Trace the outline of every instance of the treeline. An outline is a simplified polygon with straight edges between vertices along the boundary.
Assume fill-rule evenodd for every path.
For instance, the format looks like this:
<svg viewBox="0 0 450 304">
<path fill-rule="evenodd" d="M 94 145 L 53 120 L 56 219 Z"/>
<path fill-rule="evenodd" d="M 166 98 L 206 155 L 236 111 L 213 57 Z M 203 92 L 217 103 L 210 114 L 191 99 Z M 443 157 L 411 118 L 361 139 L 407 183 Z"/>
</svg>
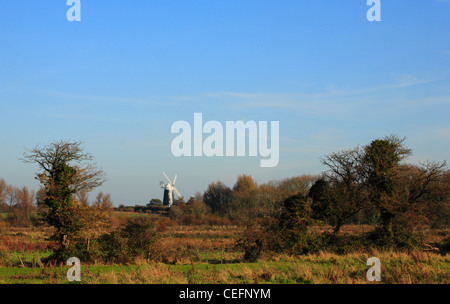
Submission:
<svg viewBox="0 0 450 304">
<path fill-rule="evenodd" d="M 301 254 L 323 250 L 331 250 L 339 252 L 347 250 L 367 249 L 371 247 L 394 248 L 411 248 L 425 245 L 421 230 L 426 225 L 437 227 L 448 227 L 450 218 L 450 173 L 445 162 L 428 162 L 418 165 L 407 164 L 403 161 L 413 152 L 403 145 L 404 140 L 392 135 L 384 138 L 375 140 L 368 145 L 327 155 L 322 161 L 328 168 L 312 186 L 306 195 L 301 192 L 282 201 L 282 212 L 272 217 L 262 218 L 258 221 L 250 221 L 247 229 L 238 242 L 240 247 L 245 253 L 248 260 L 256 259 L 265 252 L 288 252 L 292 254 Z M 357 237 L 343 237 L 338 234 L 343 225 L 356 218 L 363 219 L 377 227 L 372 231 Z M 319 235 L 308 234 L 308 227 L 319 222 L 331 224 L 334 228 L 332 232 Z M 435 244 L 447 252 L 449 248 L 448 239 L 441 244 Z"/>
<path fill-rule="evenodd" d="M 35 213 L 37 209 L 34 203 L 35 196 L 34 191 L 31 191 L 25 186 L 21 188 L 15 187 L 6 183 L 4 179 L 0 179 L 0 212 L 5 213 L 6 215 L 6 222 L 10 225 L 16 227 L 27 227 L 31 226 L 37 222 L 37 217 Z"/>
<path fill-rule="evenodd" d="M 34 190 L 30 190 L 25 185 L 21 188 L 8 184 L 6 182 L 2 177 L 0 180 L 0 213 L 6 214 L 0 218 L 0 223 L 3 219 L 9 226 L 16 227 L 20 227 L 24 228 L 34 226 L 42 226 L 44 223 L 42 219 L 42 214 L 45 213 L 45 195 L 41 190 L 36 193 Z M 90 201 L 86 192 L 81 192 L 76 194 L 72 195 L 72 200 L 81 206 L 93 208 L 111 215 L 114 210 L 113 202 L 110 194 L 98 193 L 93 201 Z"/>
<path fill-rule="evenodd" d="M 174 220 L 181 220 L 183 224 L 218 222 L 222 219 L 228 219 L 227 223 L 244 224 L 259 218 L 277 217 L 283 212 L 283 201 L 287 198 L 298 193 L 307 194 L 310 188 L 317 179 L 317 176 L 309 175 L 305 175 L 273 181 L 259 185 L 250 175 L 243 174 L 237 177 L 237 180 L 232 189 L 220 181 L 210 183 L 203 194 L 199 193 L 192 197 L 186 202 L 183 199 L 175 201 L 174 206 L 170 208 L 169 217 Z"/>
<path fill-rule="evenodd" d="M 236 244 L 245 254 L 247 260 L 255 259 L 267 252 L 299 254 L 323 250 L 339 250 L 365 248 L 372 246 L 411 247 L 421 243 L 420 229 L 426 225 L 437 227 L 449 227 L 449 215 L 450 173 L 445 162 L 431 162 L 415 165 L 404 162 L 412 152 L 403 145 L 404 140 L 393 135 L 373 141 L 368 145 L 330 154 L 323 158 L 321 162 L 329 169 L 318 176 L 304 175 L 258 185 L 250 175 L 240 175 L 232 188 L 219 181 L 211 183 L 203 193 L 199 193 L 185 202 L 179 199 L 167 214 L 172 220 L 186 225 L 195 224 L 223 225 L 232 224 L 246 225 L 246 229 Z M 100 258 L 106 261 L 124 261 L 140 254 L 150 259 L 156 252 L 152 245 L 157 237 L 156 228 L 151 217 L 132 218 L 112 232 L 111 225 L 113 208 L 110 196 L 99 193 L 93 203 L 89 203 L 87 194 L 104 182 L 103 172 L 88 163 L 94 157 L 83 152 L 79 143 L 61 141 L 42 148 L 37 147 L 25 153 L 26 161 L 39 164 L 40 170 L 36 176 L 42 186 L 36 195 L 37 211 L 41 222 L 55 229 L 50 239 L 58 243 L 58 248 L 50 258 L 64 261 L 68 256 L 82 257 L 86 260 Z M 13 191 L 4 183 L 3 206 L 8 209 L 8 216 L 16 210 L 24 210 L 33 195 L 23 189 Z M 339 233 L 343 224 L 354 221 L 370 223 L 377 229 L 355 238 L 343 238 Z M 309 227 L 318 224 L 328 224 L 333 226 L 333 231 L 318 236 L 311 233 Z M 155 200 L 140 211 L 153 210 L 160 213 L 164 208 Z"/>
<path fill-rule="evenodd" d="M 177 200 L 169 212 L 170 218 L 186 225 L 201 224 L 230 223 L 244 225 L 249 225 L 259 221 L 277 221 L 286 216 L 289 210 L 295 207 L 285 205 L 298 200 L 297 204 L 308 206 L 308 225 L 326 224 L 333 226 L 332 235 L 337 236 L 344 224 L 368 224 L 376 227 L 376 234 L 387 243 L 394 240 L 398 244 L 412 243 L 418 231 L 427 225 L 432 228 L 450 228 L 450 174 L 445 161 L 437 162 L 429 161 L 419 164 L 409 164 L 406 159 L 412 154 L 411 150 L 404 146 L 404 140 L 394 135 L 372 141 L 367 145 L 329 154 L 321 159 L 327 170 L 318 176 L 306 175 L 268 182 L 260 185 L 249 175 L 240 175 L 233 186 L 229 187 L 220 181 L 211 183 L 203 193 L 198 193 L 187 201 Z M 149 205 L 140 210 L 146 212 L 161 212 L 160 207 Z"/>
<path fill-rule="evenodd" d="M 328 169 L 314 185 L 310 190 L 309 197 L 313 199 L 312 209 L 314 218 L 324 220 L 334 226 L 334 234 L 338 233 L 343 224 L 356 219 L 361 222 L 378 225 L 381 233 L 390 238 L 398 231 L 411 230 L 428 225 L 435 228 L 450 226 L 450 172 L 447 168 L 445 161 L 437 162 L 429 161 L 415 165 L 404 162 L 413 152 L 404 146 L 404 139 L 393 136 L 378 139 L 363 147 L 358 147 L 328 155 L 321 161 Z"/>
<path fill-rule="evenodd" d="M 393 230 L 401 226 L 412 226 L 416 228 L 427 224 L 434 228 L 450 227 L 450 206 L 449 201 L 450 173 L 445 162 L 428 162 L 416 165 L 405 163 L 406 158 L 413 153 L 402 144 L 404 140 L 392 135 L 385 138 L 376 140 L 366 146 L 333 153 L 324 157 L 321 162 L 329 169 L 318 176 L 304 175 L 265 183 L 260 185 L 249 175 L 240 175 L 232 188 L 219 181 L 211 183 L 203 194 L 198 193 L 186 202 L 178 200 L 170 210 L 170 218 L 175 219 L 193 218 L 198 221 L 202 216 L 210 214 L 226 218 L 242 224 L 248 224 L 258 219 L 279 218 L 286 212 L 286 200 L 291 197 L 301 195 L 310 201 L 311 215 L 311 222 L 317 224 L 327 224 L 333 226 L 333 233 L 337 234 L 344 224 L 365 224 L 383 226 L 387 235 L 392 236 Z"/>
</svg>

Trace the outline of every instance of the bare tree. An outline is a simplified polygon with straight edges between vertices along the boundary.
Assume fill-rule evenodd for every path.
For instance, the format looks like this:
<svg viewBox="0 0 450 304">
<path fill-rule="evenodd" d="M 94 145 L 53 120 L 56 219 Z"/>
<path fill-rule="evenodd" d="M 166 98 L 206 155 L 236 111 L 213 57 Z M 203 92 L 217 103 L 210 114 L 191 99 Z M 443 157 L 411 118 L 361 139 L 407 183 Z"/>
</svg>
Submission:
<svg viewBox="0 0 450 304">
<path fill-rule="evenodd" d="M 413 205 L 425 200 L 429 202 L 431 194 L 440 195 L 446 197 L 449 193 L 448 185 L 445 185 L 442 181 L 447 174 L 445 161 L 441 162 L 433 162 L 429 161 L 418 166 L 410 165 L 405 165 L 400 167 L 400 182 L 405 190 L 404 194 L 407 196 L 407 201 L 409 205 Z"/>
<path fill-rule="evenodd" d="M 38 147 L 31 149 L 24 153 L 24 161 L 28 163 L 35 163 L 39 165 L 41 172 L 37 174 L 37 179 L 49 189 L 64 186 L 66 196 L 83 192 L 90 192 L 95 188 L 102 185 L 105 180 L 105 176 L 103 171 L 98 169 L 90 163 L 94 158 L 91 154 L 82 152 L 81 142 L 77 142 L 59 141 L 46 146 L 42 148 Z M 64 185 L 56 185 L 55 182 L 64 182 Z M 62 175 L 66 175 L 64 181 L 61 179 Z"/>
<path fill-rule="evenodd" d="M 7 185 L 4 179 L 0 179 L 0 211 L 6 211 L 7 209 L 6 198 L 7 200 Z"/>
<path fill-rule="evenodd" d="M 83 191 L 84 192 L 78 192 L 76 195 L 76 199 L 84 205 L 88 206 L 89 204 L 89 200 L 88 193 Z"/>
<path fill-rule="evenodd" d="M 36 210 L 36 208 L 34 204 L 34 199 L 35 193 L 34 191 L 30 191 L 25 185 L 22 189 L 18 189 L 17 192 L 17 207 L 25 211 L 26 212 L 32 212 Z"/>
<path fill-rule="evenodd" d="M 284 210 L 283 203 L 289 197 L 299 194 L 306 195 L 313 183 L 317 180 L 317 176 L 309 175 L 302 175 L 280 180 L 273 180 L 259 186 L 258 196 L 258 200 L 262 210 L 264 211 L 267 216 L 274 217 L 279 217 Z"/>
<path fill-rule="evenodd" d="M 10 211 L 16 206 L 18 201 L 17 196 L 18 189 L 14 187 L 11 185 L 7 185 L 6 190 L 6 199 L 7 207 L 8 211 Z"/>
<path fill-rule="evenodd" d="M 399 178 L 395 181 L 398 185 L 397 204 L 395 209 L 397 216 L 408 217 L 407 226 L 413 227 L 422 224 L 428 223 L 430 219 L 438 217 L 438 215 L 433 213 L 429 214 L 433 207 L 440 206 L 441 212 L 445 212 L 445 205 L 449 202 L 448 198 L 450 194 L 450 185 L 448 182 L 449 173 L 446 169 L 446 163 L 445 162 L 427 162 L 423 164 L 415 165 L 404 165 L 400 167 Z"/>
<path fill-rule="evenodd" d="M 36 208 L 33 202 L 35 197 L 34 191 L 30 191 L 25 185 L 22 189 L 14 188 L 15 205 L 11 208 L 7 218 L 9 222 L 12 226 L 21 227 L 29 227 L 32 223 L 30 219 L 30 213 L 36 210 Z"/>
<path fill-rule="evenodd" d="M 96 197 L 96 199 L 93 203 L 93 206 L 96 207 L 101 210 L 109 212 L 109 213 L 112 212 L 113 208 L 113 203 L 110 194 L 104 194 L 103 192 L 99 192 Z"/>
<path fill-rule="evenodd" d="M 327 186 L 324 190 L 325 203 L 327 204 L 327 209 L 325 212 L 334 225 L 334 234 L 337 234 L 342 226 L 347 220 L 361 211 L 370 201 L 369 196 L 369 192 L 367 188 L 363 174 L 364 169 L 361 160 L 362 155 L 359 148 L 348 150 L 330 154 L 321 162 L 330 169 L 325 173 L 323 178 L 326 182 Z"/>
</svg>

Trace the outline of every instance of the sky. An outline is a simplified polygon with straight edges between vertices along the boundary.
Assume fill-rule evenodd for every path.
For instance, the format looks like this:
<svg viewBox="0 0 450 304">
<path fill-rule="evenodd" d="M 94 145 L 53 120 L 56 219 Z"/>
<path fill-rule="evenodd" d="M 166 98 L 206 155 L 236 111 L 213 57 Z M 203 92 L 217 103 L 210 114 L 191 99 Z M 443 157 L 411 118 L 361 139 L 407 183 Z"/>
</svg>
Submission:
<svg viewBox="0 0 450 304">
<path fill-rule="evenodd" d="M 20 159 L 27 149 L 61 140 L 81 141 L 85 152 L 92 154 L 98 167 L 105 171 L 108 180 L 90 195 L 91 201 L 99 190 L 110 194 L 116 206 L 146 204 L 153 198 L 162 199 L 163 191 L 159 185 L 165 171 L 170 178 L 178 174 L 176 186 L 185 198 L 206 190 L 208 184 L 219 180 L 231 187 L 239 174 L 249 174 L 259 183 L 306 174 L 319 174 L 327 169 L 320 162 L 327 154 L 367 144 L 375 139 L 394 134 L 406 138 L 405 145 L 414 152 L 408 161 L 413 163 L 450 160 L 450 0 L 381 0 L 381 21 L 369 22 L 366 16 L 370 8 L 364 0 L 163 0 L 135 0 L 131 1 L 81 0 L 81 21 L 68 22 L 66 14 L 70 8 L 64 0 L 0 0 L 0 176 L 9 184 L 39 189 L 35 176 L 39 168 Z M 180 120 L 193 124 L 194 113 L 202 113 L 204 121 L 272 121 L 279 121 L 279 162 L 276 167 L 260 168 L 261 157 L 174 157 L 170 146 L 177 134 L 171 133 L 171 125 Z"/>
</svg>

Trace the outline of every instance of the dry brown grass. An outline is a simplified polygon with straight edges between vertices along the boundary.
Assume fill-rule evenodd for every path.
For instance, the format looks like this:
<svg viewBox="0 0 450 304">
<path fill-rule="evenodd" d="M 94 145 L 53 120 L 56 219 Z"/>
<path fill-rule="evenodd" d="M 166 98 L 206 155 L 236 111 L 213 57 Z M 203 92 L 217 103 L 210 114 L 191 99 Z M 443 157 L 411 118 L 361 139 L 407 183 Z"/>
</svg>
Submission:
<svg viewBox="0 0 450 304">
<path fill-rule="evenodd" d="M 85 283 L 106 283 L 110 284 L 125 283 L 165 284 L 170 283 L 222 284 L 283 283 L 340 284 L 376 284 L 380 283 L 395 284 L 433 284 L 437 283 L 446 284 L 450 283 L 449 271 L 450 267 L 450 258 L 428 253 L 415 252 L 409 255 L 404 253 L 375 252 L 376 256 L 380 258 L 382 265 L 382 282 L 369 282 L 366 278 L 366 273 L 369 268 L 365 263 L 369 255 L 356 253 L 342 256 L 337 256 L 326 253 L 313 256 L 298 257 L 291 261 L 269 262 L 261 262 L 253 264 L 234 264 L 215 266 L 196 265 L 192 264 L 188 269 L 177 266 L 170 266 L 162 264 L 147 264 L 131 272 L 122 271 L 116 272 L 112 271 L 98 275 L 92 275 L 85 278 Z"/>
<path fill-rule="evenodd" d="M 126 271 L 110 271 L 98 274 L 89 272 L 83 276 L 83 282 L 89 284 L 187 284 L 188 280 L 182 272 L 174 270 L 163 264 L 153 264 L 151 265 L 147 265 L 140 267 L 135 270 L 130 272 Z"/>
<path fill-rule="evenodd" d="M 158 243 L 157 260 L 165 263 L 149 262 L 140 256 L 130 265 L 87 265 L 82 271 L 82 283 L 95 284 L 167 284 L 190 283 L 249 283 L 302 283 L 325 284 L 367 284 L 366 273 L 369 268 L 366 264 L 368 258 L 374 256 L 381 260 L 382 283 L 399 284 L 450 283 L 450 255 L 442 256 L 431 252 L 419 251 L 402 252 L 390 251 L 357 251 L 342 255 L 325 252 L 310 255 L 294 256 L 279 254 L 255 263 L 242 264 L 238 263 L 242 253 L 237 252 L 233 249 L 236 236 L 242 231 L 242 227 L 230 226 L 192 226 L 170 226 L 162 233 Z M 5 252 L 25 252 L 29 253 L 47 248 L 49 243 L 43 239 L 50 234 L 49 230 L 9 228 L 0 235 L 0 253 Z M 64 283 L 64 269 L 50 265 L 42 269 L 36 269 L 27 274 L 14 274 L 9 280 L 36 281 L 48 283 Z M 354 234 L 370 227 L 345 226 L 342 233 Z M 319 233 L 327 227 L 311 227 L 314 232 Z M 441 237 L 448 233 L 443 230 Z"/>
<path fill-rule="evenodd" d="M 36 251 L 52 250 L 56 245 L 52 242 L 45 240 L 50 234 L 51 229 L 41 228 L 43 229 L 31 228 L 9 228 L 4 230 L 0 231 L 0 252 L 21 252 L 28 253 Z"/>
<path fill-rule="evenodd" d="M 351 236 L 359 235 L 372 231 L 376 228 L 375 227 L 370 225 L 343 225 L 339 233 L 343 235 L 353 235 Z M 320 234 L 325 232 L 329 232 L 329 233 L 333 232 L 333 227 L 329 225 L 315 225 L 310 227 L 309 226 L 308 232 L 316 234 Z"/>
</svg>

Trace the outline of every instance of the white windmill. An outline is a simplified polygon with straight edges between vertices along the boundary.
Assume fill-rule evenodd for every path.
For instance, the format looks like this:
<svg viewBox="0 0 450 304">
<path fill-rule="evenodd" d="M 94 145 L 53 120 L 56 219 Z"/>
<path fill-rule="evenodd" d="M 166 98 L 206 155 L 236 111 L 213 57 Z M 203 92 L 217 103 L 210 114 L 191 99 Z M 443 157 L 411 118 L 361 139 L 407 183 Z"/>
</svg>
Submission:
<svg viewBox="0 0 450 304">
<path fill-rule="evenodd" d="M 164 188 L 164 192 L 163 201 L 164 206 L 169 206 L 170 208 L 173 204 L 174 200 L 173 192 L 177 193 L 178 199 L 182 197 L 178 190 L 175 187 L 175 183 L 177 178 L 177 174 L 176 173 L 173 182 L 169 179 L 167 175 L 163 172 L 164 177 L 167 179 L 168 183 L 166 184 L 165 185 L 163 181 L 160 182 L 161 188 Z"/>
</svg>

